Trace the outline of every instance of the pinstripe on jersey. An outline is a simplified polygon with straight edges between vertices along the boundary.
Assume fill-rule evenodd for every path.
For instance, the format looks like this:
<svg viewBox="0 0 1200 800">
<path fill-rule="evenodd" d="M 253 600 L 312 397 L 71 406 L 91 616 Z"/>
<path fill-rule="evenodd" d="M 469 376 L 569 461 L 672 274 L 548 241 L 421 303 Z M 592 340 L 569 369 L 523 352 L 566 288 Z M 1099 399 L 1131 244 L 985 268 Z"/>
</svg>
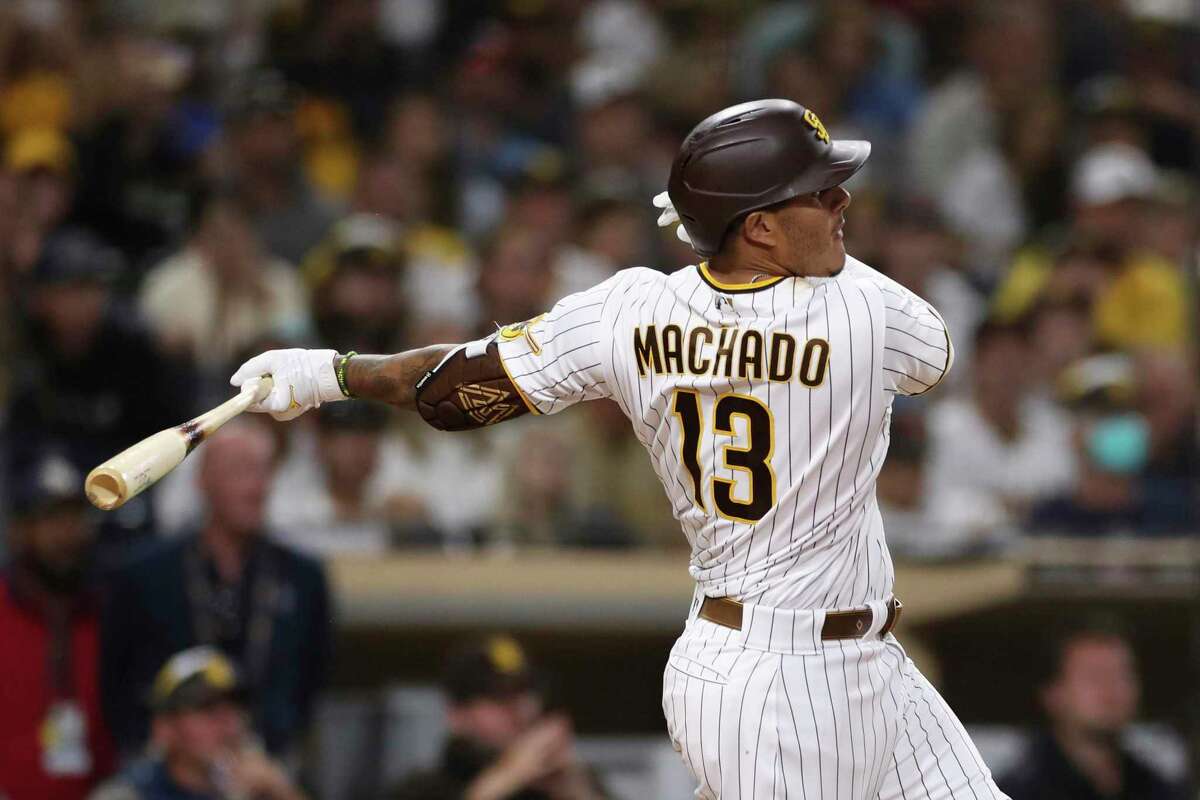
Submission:
<svg viewBox="0 0 1200 800">
<path fill-rule="evenodd" d="M 893 573 L 874 496 L 874 482 L 887 450 L 890 402 L 894 393 L 919 394 L 936 384 L 951 364 L 952 350 L 942 318 L 923 300 L 860 262 L 850 258 L 841 273 L 830 279 L 773 279 L 741 287 L 720 285 L 701 267 L 687 267 L 669 275 L 642 268 L 624 270 L 591 290 L 567 297 L 517 335 L 500 338 L 500 353 L 512 378 L 536 413 L 555 413 L 580 400 L 611 396 L 621 405 L 646 449 L 692 548 L 690 571 L 705 592 L 785 608 L 857 607 L 891 594 Z M 769 482 L 738 465 L 740 451 L 753 446 L 769 451 Z M 698 447 L 688 448 L 684 426 L 695 402 L 699 426 Z M 729 394 L 743 396 L 767 411 L 764 416 L 744 403 L 720 401 Z M 735 509 L 766 507 L 766 513 L 751 519 Z M 752 415 L 771 420 L 751 432 Z M 683 351 L 673 359 L 666 355 L 677 345 Z M 726 496 L 725 504 L 714 502 L 714 492 Z M 753 442 L 753 432 L 771 441 Z M 677 400 L 676 391 L 694 395 Z"/>
<path fill-rule="evenodd" d="M 645 269 L 627 269 L 591 290 L 565 298 L 547 315 L 501 332 L 498 338 L 503 364 L 534 413 L 553 413 L 581 400 L 609 396 L 619 403 L 647 451 L 692 547 L 690 570 L 698 585 L 686 628 L 672 650 L 664 677 L 663 707 L 671 739 L 698 782 L 697 798 L 802 798 L 820 800 L 1004 799 L 959 722 L 891 635 L 880 638 L 894 576 L 873 488 L 887 451 L 891 402 L 895 394 L 922 394 L 937 384 L 951 367 L 954 354 L 944 321 L 924 300 L 851 257 L 838 275 L 824 279 L 774 278 L 747 285 L 722 285 L 700 265 L 666 275 Z M 862 640 L 823 642 L 820 632 L 826 610 L 870 606 L 874 623 Z M 696 616 L 705 596 L 733 596 L 745 603 L 742 630 L 722 627 Z"/>
</svg>

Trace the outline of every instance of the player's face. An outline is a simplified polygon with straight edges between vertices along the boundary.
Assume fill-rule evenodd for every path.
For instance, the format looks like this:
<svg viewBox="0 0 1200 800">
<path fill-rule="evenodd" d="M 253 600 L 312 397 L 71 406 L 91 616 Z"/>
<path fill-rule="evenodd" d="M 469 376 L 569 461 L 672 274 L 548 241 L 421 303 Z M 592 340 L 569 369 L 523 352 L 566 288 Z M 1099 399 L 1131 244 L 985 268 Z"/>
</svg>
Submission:
<svg viewBox="0 0 1200 800">
<path fill-rule="evenodd" d="M 842 268 L 846 256 L 843 231 L 845 221 L 844 212 L 850 203 L 851 195 L 841 185 L 819 192 L 799 196 L 776 211 L 781 224 L 782 240 L 779 246 L 778 260 L 796 274 L 812 276 L 825 276 L 834 274 Z"/>
</svg>

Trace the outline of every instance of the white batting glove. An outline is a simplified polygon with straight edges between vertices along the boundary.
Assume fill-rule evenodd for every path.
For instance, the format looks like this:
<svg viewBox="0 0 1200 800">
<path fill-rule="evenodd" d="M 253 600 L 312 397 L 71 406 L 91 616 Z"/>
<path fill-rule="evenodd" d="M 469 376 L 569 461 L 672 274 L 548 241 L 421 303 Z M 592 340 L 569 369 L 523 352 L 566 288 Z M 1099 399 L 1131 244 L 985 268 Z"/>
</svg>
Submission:
<svg viewBox="0 0 1200 800">
<path fill-rule="evenodd" d="M 247 409 L 253 412 L 269 413 L 277 420 L 284 421 L 292 419 L 311 409 L 317 408 L 323 403 L 346 399 L 339 387 L 333 364 L 336 351 L 293 348 L 267 351 L 248 360 L 231 376 L 230 383 L 239 388 L 246 380 L 270 373 L 275 384 L 270 393 L 260 402 Z"/>
<path fill-rule="evenodd" d="M 662 227 L 668 227 L 675 223 L 677 237 L 689 245 L 693 244 L 685 228 L 681 223 L 680 217 L 670 199 L 668 191 L 664 191 L 654 197 L 651 201 L 655 207 L 663 210 L 657 220 L 657 226 Z"/>
</svg>

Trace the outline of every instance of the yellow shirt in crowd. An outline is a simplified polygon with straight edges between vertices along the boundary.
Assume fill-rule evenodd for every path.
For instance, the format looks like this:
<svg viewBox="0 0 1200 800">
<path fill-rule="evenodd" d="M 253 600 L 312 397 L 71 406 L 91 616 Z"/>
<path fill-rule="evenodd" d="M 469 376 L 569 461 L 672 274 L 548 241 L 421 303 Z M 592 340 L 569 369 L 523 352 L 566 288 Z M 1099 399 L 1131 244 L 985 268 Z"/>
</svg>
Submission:
<svg viewBox="0 0 1200 800">
<path fill-rule="evenodd" d="M 1093 308 L 1093 320 L 1097 340 L 1102 344 L 1122 349 L 1151 348 L 1183 349 L 1189 342 L 1189 291 L 1183 272 L 1172 263 L 1154 254 L 1142 252 L 1132 254 L 1122 269 L 1101 293 Z M 1002 320 L 1013 320 L 1027 312 L 1040 297 L 1050 279 L 1054 264 L 1046 250 L 1032 248 L 1019 252 L 1010 271 L 994 295 L 992 309 L 995 317 Z"/>
</svg>

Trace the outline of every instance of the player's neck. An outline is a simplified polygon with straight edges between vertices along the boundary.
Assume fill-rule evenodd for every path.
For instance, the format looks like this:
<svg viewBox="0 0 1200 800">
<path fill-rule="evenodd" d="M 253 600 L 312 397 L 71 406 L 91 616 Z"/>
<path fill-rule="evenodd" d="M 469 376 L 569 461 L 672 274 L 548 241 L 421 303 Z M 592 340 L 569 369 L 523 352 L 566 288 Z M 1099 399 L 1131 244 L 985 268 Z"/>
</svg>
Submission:
<svg viewBox="0 0 1200 800">
<path fill-rule="evenodd" d="M 801 265 L 797 268 L 786 266 L 772 259 L 768 253 L 754 249 L 738 248 L 729 253 L 720 253 L 708 259 L 707 266 L 709 273 L 723 282 L 734 284 L 752 283 L 772 278 L 785 277 L 795 277 L 814 278 L 827 277 L 831 274 L 827 270 L 807 269 L 807 265 Z"/>
<path fill-rule="evenodd" d="M 781 266 L 761 257 L 739 257 L 740 253 L 726 256 L 719 254 L 708 259 L 707 266 L 709 273 L 723 282 L 731 284 L 748 284 L 772 278 L 785 277 L 793 277 L 793 273 L 789 272 Z"/>
</svg>

